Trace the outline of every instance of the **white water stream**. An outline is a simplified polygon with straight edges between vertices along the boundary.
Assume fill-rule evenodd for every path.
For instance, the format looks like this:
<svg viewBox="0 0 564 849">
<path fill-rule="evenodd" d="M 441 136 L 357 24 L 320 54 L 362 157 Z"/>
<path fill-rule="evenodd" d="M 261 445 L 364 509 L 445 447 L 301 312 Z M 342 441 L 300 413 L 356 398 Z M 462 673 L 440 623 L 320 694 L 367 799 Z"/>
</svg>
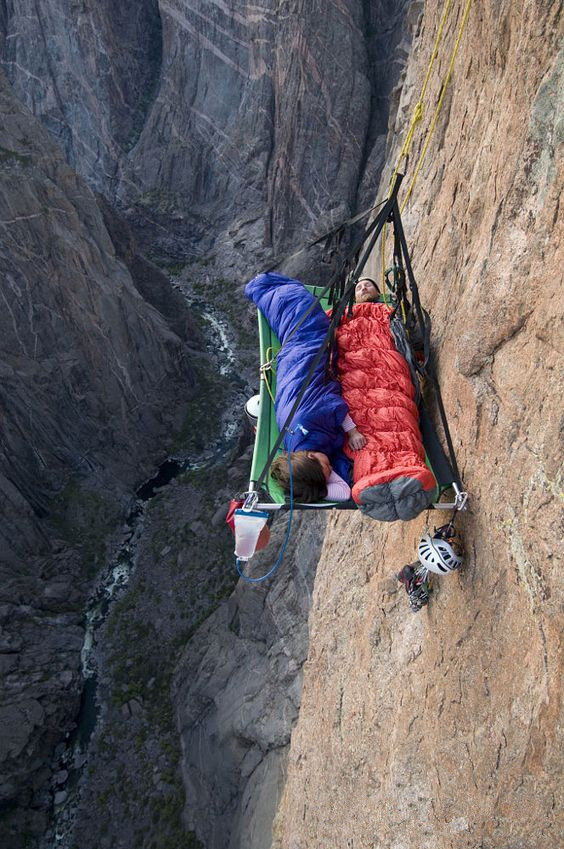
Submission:
<svg viewBox="0 0 564 849">
<path fill-rule="evenodd" d="M 124 539 L 117 553 L 101 577 L 85 611 L 85 633 L 81 654 L 81 665 L 84 687 L 81 710 L 77 731 L 73 733 L 64 752 L 57 758 L 58 775 L 63 769 L 68 775 L 68 779 L 53 788 L 55 802 L 53 815 L 54 839 L 51 849 L 67 849 L 71 835 L 73 815 L 78 793 L 80 774 L 86 762 L 88 743 L 97 720 L 96 688 L 97 684 L 96 634 L 108 615 L 113 600 L 121 595 L 129 582 L 135 568 L 137 543 L 142 532 L 146 507 L 155 493 L 184 471 L 201 469 L 212 466 L 227 455 L 233 449 L 241 427 L 241 415 L 238 409 L 238 402 L 231 402 L 223 413 L 220 434 L 205 450 L 197 455 L 184 455 L 170 458 L 163 463 L 156 474 L 137 490 L 138 497 L 128 515 Z M 234 384 L 238 379 L 236 368 L 236 358 L 231 346 L 227 322 L 211 308 L 195 302 L 183 287 L 173 283 L 173 287 L 180 290 L 192 309 L 199 313 L 209 328 L 207 347 L 222 377 L 233 377 Z"/>
<path fill-rule="evenodd" d="M 202 318 L 209 324 L 216 335 L 217 342 L 214 347 L 218 354 L 219 366 L 219 373 L 223 376 L 228 376 L 233 370 L 235 366 L 235 356 L 232 350 L 227 330 L 227 325 L 225 321 L 209 309 L 202 310 Z"/>
</svg>

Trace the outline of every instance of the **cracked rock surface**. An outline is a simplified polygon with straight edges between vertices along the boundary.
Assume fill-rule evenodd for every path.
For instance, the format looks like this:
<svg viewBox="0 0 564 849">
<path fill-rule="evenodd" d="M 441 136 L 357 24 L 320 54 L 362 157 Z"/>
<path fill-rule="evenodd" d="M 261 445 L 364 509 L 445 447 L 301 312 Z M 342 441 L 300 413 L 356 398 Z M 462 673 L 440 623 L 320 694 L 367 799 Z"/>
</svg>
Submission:
<svg viewBox="0 0 564 849">
<path fill-rule="evenodd" d="M 319 0 L 246 0 L 234 4 L 205 0 L 102 0 L 93 6 L 69 0 L 24 0 L 8 5 L 0 25 L 0 60 L 19 98 L 41 119 L 61 144 L 71 164 L 95 187 L 126 212 L 144 238 L 161 254 L 192 259 L 216 251 L 225 267 L 248 268 L 249 258 L 256 250 L 268 255 L 292 244 L 306 232 L 322 232 L 323 224 L 339 222 L 351 214 L 361 182 L 363 201 L 371 202 L 382 161 L 389 97 L 406 55 L 405 0 L 391 2 L 348 0 L 328 4 Z M 223 247 L 213 243 L 221 232 Z"/>
<path fill-rule="evenodd" d="M 425 520 L 383 527 L 349 515 L 330 518 L 315 584 L 308 657 L 299 720 L 292 738 L 287 784 L 275 827 L 274 849 L 321 849 L 327 847 L 420 849 L 529 849 L 561 845 L 557 821 L 561 742 L 559 737 L 561 657 L 559 650 L 559 606 L 561 599 L 561 466 L 560 419 L 562 336 L 560 283 L 562 258 L 559 195 L 562 184 L 562 55 L 558 50 L 559 3 L 503 2 L 472 7 L 450 89 L 404 219 L 423 303 L 431 312 L 443 396 L 471 508 L 459 523 L 466 540 L 466 562 L 460 573 L 436 580 L 429 605 L 414 617 L 394 573 L 413 558 Z M 393 163 L 422 83 L 443 4 L 429 1 L 408 63 L 396 124 L 389 129 Z M 446 49 L 432 84 L 424 125 L 428 125 L 447 61 Z M 415 160 L 423 144 L 423 132 L 416 133 L 411 159 Z M 452 46 L 457 24 L 452 18 L 444 41 Z M 435 513 L 427 517 L 431 527 L 445 521 Z M 371 269 L 376 273 L 381 259 L 375 256 Z"/>
</svg>

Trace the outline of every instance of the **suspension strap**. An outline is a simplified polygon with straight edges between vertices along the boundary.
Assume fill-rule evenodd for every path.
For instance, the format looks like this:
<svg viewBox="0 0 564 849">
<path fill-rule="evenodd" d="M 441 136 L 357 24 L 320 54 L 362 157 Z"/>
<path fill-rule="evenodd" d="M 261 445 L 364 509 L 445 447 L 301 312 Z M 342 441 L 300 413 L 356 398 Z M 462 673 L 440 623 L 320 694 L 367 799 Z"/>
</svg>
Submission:
<svg viewBox="0 0 564 849">
<path fill-rule="evenodd" d="M 331 289 L 336 289 L 343 275 L 344 270 L 354 256 L 358 253 L 362 246 L 368 238 L 379 226 L 384 209 L 379 214 L 353 246 L 348 252 L 341 265 L 331 277 L 329 281 L 321 292 L 304 312 L 279 349 L 278 354 L 282 349 L 290 340 L 302 325 L 306 319 Z M 401 174 L 398 181 L 398 189 L 402 178 Z M 354 274 L 358 276 L 356 270 Z M 365 260 L 362 266 L 364 268 Z"/>
<path fill-rule="evenodd" d="M 462 488 L 461 480 L 451 436 L 438 380 L 430 356 L 430 327 L 429 322 L 425 320 L 424 313 L 420 301 L 419 294 L 403 229 L 399 208 L 396 199 L 392 212 L 392 218 L 399 245 L 404 259 L 417 318 L 424 343 L 424 362 L 419 371 L 428 376 L 432 383 L 435 393 L 440 416 L 448 449 L 449 457 L 456 480 L 457 485 Z"/>
<path fill-rule="evenodd" d="M 314 246 L 345 229 L 352 226 L 373 211 L 387 202 L 384 200 L 375 205 L 365 209 L 359 213 L 326 231 L 314 240 L 303 245 L 294 252 L 277 256 L 273 261 L 271 266 L 264 271 L 267 273 L 274 270 L 280 265 L 296 257 L 305 251 Z"/>
<path fill-rule="evenodd" d="M 408 279 L 410 284 L 410 288 L 418 322 L 424 342 L 424 364 L 426 365 L 429 359 L 430 349 L 430 329 L 425 319 L 419 296 L 418 289 L 413 270 L 401 219 L 398 203 L 396 198 L 391 215 L 395 233 L 397 237 L 397 246 L 404 259 Z"/>
</svg>

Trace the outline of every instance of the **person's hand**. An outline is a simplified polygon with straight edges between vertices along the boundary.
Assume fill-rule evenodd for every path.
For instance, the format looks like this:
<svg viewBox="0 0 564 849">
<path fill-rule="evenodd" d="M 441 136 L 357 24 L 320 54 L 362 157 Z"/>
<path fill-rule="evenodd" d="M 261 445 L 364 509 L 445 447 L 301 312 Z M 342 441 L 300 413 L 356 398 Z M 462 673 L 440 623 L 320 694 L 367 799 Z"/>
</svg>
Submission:
<svg viewBox="0 0 564 849">
<path fill-rule="evenodd" d="M 359 432 L 357 428 L 352 428 L 348 433 L 348 443 L 350 448 L 354 451 L 361 449 L 365 446 L 367 441 L 365 437 Z"/>
</svg>

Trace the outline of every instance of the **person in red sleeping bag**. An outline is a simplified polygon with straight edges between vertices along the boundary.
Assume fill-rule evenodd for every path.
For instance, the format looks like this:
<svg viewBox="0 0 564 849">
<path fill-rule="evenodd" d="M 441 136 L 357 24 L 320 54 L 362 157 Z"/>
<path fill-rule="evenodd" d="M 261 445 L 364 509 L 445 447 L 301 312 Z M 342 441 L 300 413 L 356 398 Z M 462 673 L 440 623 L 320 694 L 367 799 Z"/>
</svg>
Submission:
<svg viewBox="0 0 564 849">
<path fill-rule="evenodd" d="M 425 463 L 416 399 L 417 393 L 406 358 L 398 348 L 391 321 L 393 309 L 386 304 L 378 302 L 379 290 L 371 278 L 361 278 L 355 288 L 355 301 L 351 317 L 343 317 L 336 331 L 337 355 L 337 375 L 341 384 L 343 397 L 349 408 L 351 416 L 366 439 L 364 447 L 352 453 L 346 443 L 344 451 L 354 462 L 352 495 L 363 513 L 381 521 L 410 520 L 432 504 L 436 491 L 436 480 Z"/>
</svg>

